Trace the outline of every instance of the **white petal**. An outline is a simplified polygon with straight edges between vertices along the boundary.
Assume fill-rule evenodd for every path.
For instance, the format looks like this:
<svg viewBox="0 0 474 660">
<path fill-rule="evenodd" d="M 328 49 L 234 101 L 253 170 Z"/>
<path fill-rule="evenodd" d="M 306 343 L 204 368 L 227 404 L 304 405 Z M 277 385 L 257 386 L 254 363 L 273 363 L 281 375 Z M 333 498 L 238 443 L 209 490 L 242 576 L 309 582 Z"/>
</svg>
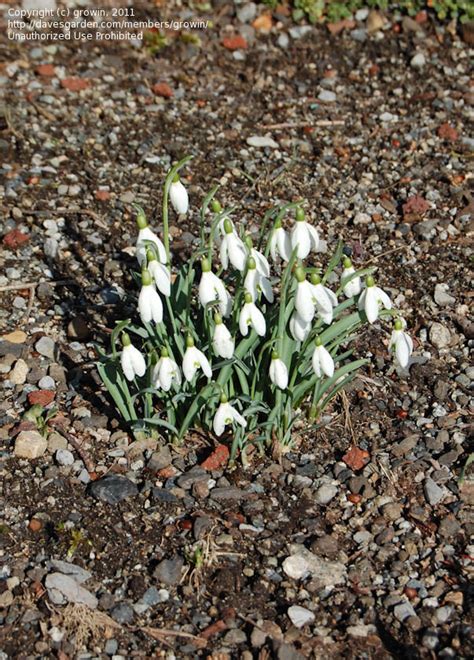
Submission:
<svg viewBox="0 0 474 660">
<path fill-rule="evenodd" d="M 195 349 L 196 351 L 197 358 L 202 369 L 204 374 L 209 378 L 213 377 L 212 376 L 212 370 L 209 362 L 206 356 L 199 349 Z"/>
<path fill-rule="evenodd" d="M 372 324 L 377 320 L 379 313 L 379 308 L 377 296 L 374 285 L 365 289 L 364 309 L 369 323 Z"/>
<path fill-rule="evenodd" d="M 252 297 L 252 301 L 254 302 L 258 299 L 257 285 L 259 278 L 258 273 L 256 269 L 249 269 L 246 275 L 244 282 L 244 290 L 248 292 Z"/>
<path fill-rule="evenodd" d="M 170 287 L 171 289 L 170 275 L 169 271 L 166 266 L 156 260 L 152 260 L 148 265 L 148 269 L 150 272 L 160 292 L 164 295 L 168 297 L 170 296 Z"/>
<path fill-rule="evenodd" d="M 319 236 L 317 230 L 309 223 L 305 223 L 310 237 L 311 243 L 313 250 L 317 250 L 319 246 Z"/>
<path fill-rule="evenodd" d="M 288 371 L 285 365 L 281 359 L 272 359 L 270 364 L 270 368 L 269 373 L 271 381 L 282 390 L 286 389 L 288 385 Z"/>
<path fill-rule="evenodd" d="M 137 239 L 137 257 L 141 266 L 146 257 L 146 253 L 148 246 L 147 242 L 151 242 L 156 246 L 157 256 L 162 263 L 167 263 L 166 251 L 162 242 L 156 234 L 147 226 L 139 231 Z M 140 262 L 140 258 L 144 259 Z"/>
<path fill-rule="evenodd" d="M 181 182 L 182 181 L 178 181 L 172 183 L 170 187 L 169 194 L 170 200 L 173 207 L 177 213 L 181 215 L 187 213 L 188 209 L 189 202 L 187 190 Z"/>
<path fill-rule="evenodd" d="M 270 269 L 268 261 L 264 255 L 253 247 L 251 251 L 251 256 L 254 258 L 258 272 L 263 276 L 268 278 L 270 275 Z"/>
<path fill-rule="evenodd" d="M 230 406 L 230 412 L 232 416 L 232 419 L 245 428 L 247 426 L 247 422 L 243 416 L 232 406 Z"/>
<path fill-rule="evenodd" d="M 309 254 L 311 247 L 311 242 L 309 233 L 305 222 L 297 221 L 293 227 L 291 237 L 291 243 L 292 249 L 297 248 L 297 257 L 300 259 L 305 259 Z"/>
<path fill-rule="evenodd" d="M 221 264 L 224 269 L 228 269 L 228 234 L 225 234 L 222 240 L 220 248 L 220 258 Z"/>
<path fill-rule="evenodd" d="M 229 331 L 225 325 L 223 323 L 216 325 L 213 338 L 213 348 L 217 355 L 226 359 L 231 358 L 234 352 L 235 343 Z"/>
<path fill-rule="evenodd" d="M 291 334 L 295 340 L 300 341 L 304 341 L 310 333 L 311 327 L 311 323 L 307 323 L 303 321 L 296 311 L 292 316 L 290 320 L 289 326 Z"/>
<path fill-rule="evenodd" d="M 323 286 L 323 288 L 331 303 L 334 308 L 338 305 L 338 301 L 337 297 L 333 291 L 327 287 Z"/>
<path fill-rule="evenodd" d="M 240 238 L 234 233 L 227 235 L 228 239 L 228 247 L 229 259 L 232 264 L 237 270 L 242 271 L 245 269 L 246 260 L 247 256 L 245 248 Z"/>
<path fill-rule="evenodd" d="M 189 382 L 194 378 L 197 369 L 194 353 L 192 349 L 195 347 L 188 347 L 183 357 L 182 368 L 185 379 Z"/>
<path fill-rule="evenodd" d="M 140 293 L 138 304 L 141 318 L 143 322 L 149 322 L 152 320 L 156 323 L 161 323 L 163 319 L 163 306 L 160 297 L 153 284 L 149 285 L 143 286 Z"/>
<path fill-rule="evenodd" d="M 317 306 L 317 314 L 320 319 L 327 325 L 331 324 L 333 320 L 333 311 L 327 312 L 321 308 Z"/>
<path fill-rule="evenodd" d="M 358 305 L 359 311 L 361 311 L 365 310 L 365 300 L 367 292 L 367 289 L 364 289 L 361 294 L 358 300 Z"/>
<path fill-rule="evenodd" d="M 290 238 L 287 232 L 283 228 L 279 228 L 278 230 L 277 242 L 279 254 L 284 261 L 289 262 L 291 257 L 291 253 L 292 251 Z"/>
<path fill-rule="evenodd" d="M 277 233 L 275 233 L 279 230 L 274 230 L 270 238 L 270 253 L 273 261 L 276 261 L 277 255 Z"/>
<path fill-rule="evenodd" d="M 132 345 L 128 347 L 131 363 L 133 368 L 136 375 L 140 377 L 144 375 L 146 371 L 146 363 L 143 355 L 137 348 Z"/>
<path fill-rule="evenodd" d="M 134 369 L 132 363 L 130 352 L 126 350 L 130 347 L 124 347 L 121 354 L 121 366 L 125 376 L 130 381 L 134 380 L 135 374 Z"/>
<path fill-rule="evenodd" d="M 250 305 L 253 303 L 245 303 L 242 308 L 239 319 L 239 328 L 240 332 L 243 336 L 247 336 L 249 327 L 249 322 L 251 321 L 250 312 Z"/>
<path fill-rule="evenodd" d="M 214 417 L 213 424 L 213 429 L 216 435 L 219 436 L 224 432 L 225 428 L 225 424 L 228 413 L 226 408 L 226 404 L 220 404 L 216 413 Z"/>
<path fill-rule="evenodd" d="M 295 307 L 298 314 L 303 321 L 307 323 L 311 322 L 315 313 L 315 306 L 313 300 L 313 294 L 310 283 L 306 280 L 298 283 L 295 301 Z"/>
<path fill-rule="evenodd" d="M 259 336 L 264 336 L 266 332 L 266 322 L 264 317 L 261 311 L 252 303 L 250 303 L 251 307 L 250 312 L 251 322 L 254 329 Z"/>
<path fill-rule="evenodd" d="M 389 297 L 381 288 L 377 287 L 373 287 L 376 291 L 377 300 L 381 302 L 385 309 L 391 309 L 392 305 L 391 301 Z"/>
<path fill-rule="evenodd" d="M 270 282 L 266 277 L 262 276 L 260 276 L 259 286 L 262 291 L 263 294 L 269 303 L 273 303 L 274 299 L 274 296 L 272 288 Z"/>
<path fill-rule="evenodd" d="M 325 312 L 331 312 L 333 307 L 331 299 L 327 293 L 325 287 L 321 284 L 313 285 L 315 284 L 310 284 L 312 295 L 316 302 L 317 306 L 321 308 Z"/>
<path fill-rule="evenodd" d="M 320 362 L 322 370 L 328 377 L 332 377 L 334 374 L 334 362 L 332 357 L 324 346 L 318 346 L 319 352 Z"/>
<path fill-rule="evenodd" d="M 318 377 L 321 377 L 321 373 L 320 356 L 318 349 L 320 347 L 316 347 L 314 350 L 312 358 L 312 363 L 313 369 L 315 373 Z"/>
<path fill-rule="evenodd" d="M 404 368 L 408 367 L 409 361 L 410 355 L 411 355 L 413 346 L 412 341 L 408 334 L 403 332 L 404 331 L 399 331 L 399 334 L 396 339 L 395 346 L 395 351 L 397 359 L 400 365 Z"/>
</svg>

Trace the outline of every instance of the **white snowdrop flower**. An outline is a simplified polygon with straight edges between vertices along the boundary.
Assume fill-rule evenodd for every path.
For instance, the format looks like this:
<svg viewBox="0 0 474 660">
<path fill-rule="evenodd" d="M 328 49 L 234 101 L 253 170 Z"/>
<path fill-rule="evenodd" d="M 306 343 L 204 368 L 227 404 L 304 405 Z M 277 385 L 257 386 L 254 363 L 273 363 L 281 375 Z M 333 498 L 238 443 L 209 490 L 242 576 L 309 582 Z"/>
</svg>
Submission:
<svg viewBox="0 0 474 660">
<path fill-rule="evenodd" d="M 305 323 L 310 323 L 315 315 L 316 305 L 314 297 L 313 286 L 311 283 L 306 280 L 306 274 L 304 269 L 301 266 L 296 269 L 295 273 L 297 280 L 297 289 L 295 299 L 295 308 L 301 320 Z"/>
<path fill-rule="evenodd" d="M 161 356 L 153 370 L 152 376 L 152 380 L 156 388 L 168 392 L 170 389 L 173 382 L 178 386 L 181 384 L 181 374 L 177 363 L 169 357 L 168 349 L 164 348 L 161 351 Z"/>
<path fill-rule="evenodd" d="M 143 266 L 147 259 L 147 252 L 151 243 L 156 251 L 159 261 L 163 264 L 167 264 L 167 259 L 165 247 L 159 237 L 150 229 L 143 210 L 139 207 L 138 215 L 136 220 L 139 231 L 136 244 L 136 255 L 139 265 Z"/>
<path fill-rule="evenodd" d="M 269 369 L 269 374 L 271 382 L 278 387 L 283 390 L 287 389 L 288 383 L 288 370 L 285 364 L 279 357 L 278 352 L 273 352 L 271 361 Z"/>
<path fill-rule="evenodd" d="M 244 243 L 233 229 L 229 219 L 225 219 L 224 224 L 224 236 L 223 236 L 220 248 L 220 257 L 223 268 L 228 269 L 229 260 L 233 267 L 242 272 L 245 268 L 247 255 Z"/>
<path fill-rule="evenodd" d="M 244 428 L 248 425 L 245 419 L 228 401 L 226 395 L 221 396 L 220 404 L 214 417 L 213 424 L 213 428 L 216 435 L 219 436 L 224 432 L 226 426 L 234 423 L 235 422 L 239 424 Z"/>
<path fill-rule="evenodd" d="M 388 295 L 381 289 L 375 285 L 374 278 L 369 275 L 366 279 L 366 287 L 360 296 L 358 303 L 359 309 L 364 311 L 370 324 L 374 323 L 377 319 L 379 315 L 380 304 L 386 309 L 391 309 L 392 307 L 391 301 Z"/>
<path fill-rule="evenodd" d="M 170 186 L 169 191 L 169 198 L 172 205 L 174 209 L 179 215 L 183 215 L 187 213 L 189 204 L 188 194 L 186 189 L 181 182 L 178 174 L 177 173 L 174 179 Z"/>
<path fill-rule="evenodd" d="M 346 297 L 350 298 L 351 297 L 359 295 L 361 291 L 361 280 L 359 276 L 355 277 L 345 284 L 344 283 L 345 279 L 349 277 L 355 273 L 355 269 L 352 264 L 351 260 L 346 256 L 343 261 L 343 270 L 341 276 L 341 282 L 343 285 L 343 291 Z"/>
<path fill-rule="evenodd" d="M 262 313 L 253 302 L 251 294 L 246 291 L 245 298 L 245 302 L 240 313 L 239 326 L 240 331 L 243 336 L 247 336 L 249 327 L 250 325 L 259 336 L 264 336 L 266 332 L 266 322 Z"/>
<path fill-rule="evenodd" d="M 328 313 L 332 312 L 332 309 L 337 306 L 338 302 L 337 298 L 333 291 L 321 283 L 321 279 L 319 275 L 312 273 L 310 280 L 313 294 L 313 298 L 318 309 Z"/>
<path fill-rule="evenodd" d="M 319 378 L 323 374 L 331 378 L 334 374 L 334 362 L 332 357 L 325 347 L 323 346 L 320 338 L 318 337 L 315 341 L 316 345 L 312 357 L 312 365 L 315 373 Z"/>
<path fill-rule="evenodd" d="M 147 268 L 151 275 L 159 291 L 165 296 L 169 297 L 171 292 L 171 278 L 169 269 L 163 264 L 158 261 L 153 251 L 148 249 L 147 254 Z"/>
<path fill-rule="evenodd" d="M 229 316 L 232 306 L 232 300 L 230 295 L 227 291 L 224 284 L 217 275 L 212 272 L 210 263 L 208 259 L 201 260 L 202 274 L 199 286 L 198 295 L 200 301 L 204 308 L 210 303 L 217 302 L 219 307 L 220 314 L 224 316 Z"/>
<path fill-rule="evenodd" d="M 251 294 L 253 302 L 256 302 L 261 292 L 268 302 L 272 303 L 274 300 L 274 294 L 269 280 L 259 272 L 255 260 L 251 256 L 247 263 L 248 266 L 247 273 L 244 280 L 244 290 Z"/>
<path fill-rule="evenodd" d="M 262 276 L 268 278 L 270 277 L 270 268 L 269 263 L 266 257 L 259 251 L 253 247 L 253 242 L 251 236 L 247 235 L 245 239 L 245 243 L 247 247 L 249 252 L 249 256 L 255 261 L 257 272 Z"/>
<path fill-rule="evenodd" d="M 163 319 L 163 307 L 161 299 L 155 288 L 150 272 L 145 269 L 142 272 L 142 285 L 138 300 L 138 307 L 140 316 L 143 323 L 151 322 L 152 320 L 156 323 L 161 323 Z"/>
<path fill-rule="evenodd" d="M 141 352 L 137 348 L 132 345 L 129 335 L 123 332 L 122 339 L 121 366 L 125 376 L 131 382 L 136 376 L 141 377 L 146 373 L 146 366 L 145 359 Z"/>
<path fill-rule="evenodd" d="M 289 323 L 289 328 L 292 336 L 295 340 L 300 341 L 304 341 L 308 336 L 311 330 L 311 322 L 306 322 L 299 316 L 298 312 L 295 311 L 292 316 Z"/>
<path fill-rule="evenodd" d="M 410 357 L 413 351 L 413 342 L 410 336 L 403 330 L 404 326 L 404 321 L 401 319 L 397 319 L 394 324 L 394 328 L 392 332 L 389 346 L 390 350 L 394 351 L 396 357 L 401 367 L 404 368 L 408 367 Z"/>
<path fill-rule="evenodd" d="M 297 255 L 298 259 L 306 259 L 311 250 L 317 250 L 319 246 L 319 237 L 315 228 L 307 222 L 305 220 L 305 214 L 302 208 L 297 208 L 296 213 L 296 220 L 291 233 L 291 245 L 292 249 L 297 249 Z"/>
<path fill-rule="evenodd" d="M 235 342 L 226 326 L 224 324 L 220 315 L 216 314 L 214 317 L 215 325 L 212 341 L 212 345 L 214 350 L 217 355 L 223 358 L 228 359 L 232 357 L 234 352 Z"/>
<path fill-rule="evenodd" d="M 282 227 L 281 220 L 277 220 L 274 226 L 270 240 L 270 253 L 274 262 L 279 257 L 284 261 L 289 262 L 291 257 L 292 250 L 290 237 Z"/>
<path fill-rule="evenodd" d="M 198 349 L 194 346 L 194 341 L 189 334 L 186 339 L 186 345 L 187 347 L 183 357 L 182 369 L 185 379 L 189 382 L 193 379 L 198 369 L 202 369 L 204 375 L 208 378 L 212 378 L 212 370 L 209 362 L 206 356 Z"/>
</svg>

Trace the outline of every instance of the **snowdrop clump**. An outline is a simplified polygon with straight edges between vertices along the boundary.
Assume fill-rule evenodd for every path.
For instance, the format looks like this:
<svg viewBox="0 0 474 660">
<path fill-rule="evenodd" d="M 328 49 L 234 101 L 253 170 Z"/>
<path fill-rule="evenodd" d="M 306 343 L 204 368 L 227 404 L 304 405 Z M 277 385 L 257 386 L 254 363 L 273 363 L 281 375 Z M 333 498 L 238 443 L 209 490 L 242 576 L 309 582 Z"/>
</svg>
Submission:
<svg viewBox="0 0 474 660">
<path fill-rule="evenodd" d="M 295 421 L 306 415 L 317 420 L 336 394 L 354 378 L 358 370 L 369 361 L 365 358 L 354 359 L 351 344 L 364 325 L 384 325 L 391 318 L 395 322 L 387 345 L 401 368 L 408 368 L 414 344 L 405 330 L 405 322 L 393 307 L 389 295 L 375 283 L 374 268 L 356 269 L 340 243 L 325 268 L 320 263 L 318 231 L 308 220 L 301 204 L 293 203 L 270 209 L 264 216 L 259 238 L 239 233 L 237 222 L 230 219 L 234 209 L 223 209 L 215 197 L 216 187 L 205 197 L 200 213 L 200 246 L 188 261 L 173 269 L 168 220 L 170 205 L 180 218 L 189 212 L 189 195 L 178 174 L 189 159 L 184 159 L 169 171 L 164 187 L 162 218 L 162 240 L 150 225 L 142 209 L 138 207 L 136 252 L 139 286 L 135 318 L 118 323 L 112 334 L 112 354 L 103 354 L 97 368 L 125 421 L 137 432 L 155 433 L 160 430 L 179 443 L 190 429 L 198 427 L 231 439 L 233 459 L 239 451 L 245 464 L 245 448 L 252 442 L 262 449 L 270 444 L 282 451 L 292 444 Z M 287 216 L 294 211 L 295 217 L 287 223 Z"/>
</svg>

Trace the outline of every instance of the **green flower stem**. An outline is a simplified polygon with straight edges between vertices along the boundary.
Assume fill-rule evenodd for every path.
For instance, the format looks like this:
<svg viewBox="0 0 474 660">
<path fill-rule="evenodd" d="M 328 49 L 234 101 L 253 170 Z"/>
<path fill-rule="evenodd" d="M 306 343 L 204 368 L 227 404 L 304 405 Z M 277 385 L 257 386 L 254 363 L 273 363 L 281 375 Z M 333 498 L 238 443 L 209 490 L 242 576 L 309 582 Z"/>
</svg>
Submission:
<svg viewBox="0 0 474 660">
<path fill-rule="evenodd" d="M 167 264 L 170 268 L 171 261 L 170 257 L 169 236 L 168 204 L 169 200 L 169 191 L 175 177 L 178 173 L 193 157 L 191 156 L 186 156 L 170 169 L 166 177 L 163 194 L 162 213 L 163 231 L 164 245 L 167 257 Z"/>
</svg>

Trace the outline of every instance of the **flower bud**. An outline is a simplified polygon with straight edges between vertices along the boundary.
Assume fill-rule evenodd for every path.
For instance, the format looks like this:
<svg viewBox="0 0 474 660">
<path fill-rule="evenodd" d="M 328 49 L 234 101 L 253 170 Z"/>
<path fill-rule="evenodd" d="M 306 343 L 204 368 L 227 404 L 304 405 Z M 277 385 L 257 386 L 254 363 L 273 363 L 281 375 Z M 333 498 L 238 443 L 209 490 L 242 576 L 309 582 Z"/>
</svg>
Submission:
<svg viewBox="0 0 474 660">
<path fill-rule="evenodd" d="M 253 257 L 249 257 L 247 264 L 249 270 L 255 270 L 256 268 L 256 263 L 254 258 Z"/>
<path fill-rule="evenodd" d="M 164 358 L 169 357 L 169 353 L 166 347 L 162 347 L 160 354 L 161 357 Z"/>
<path fill-rule="evenodd" d="M 121 339 L 123 347 L 130 346 L 131 344 L 131 340 L 128 334 L 126 333 L 122 333 L 122 337 Z"/>
<path fill-rule="evenodd" d="M 297 222 L 304 221 L 305 219 L 305 214 L 304 210 L 300 207 L 297 207 L 296 210 L 296 214 L 295 218 Z"/>
<path fill-rule="evenodd" d="M 321 283 L 321 277 L 316 273 L 312 273 L 310 279 L 310 280 L 313 285 L 317 285 Z"/>
<path fill-rule="evenodd" d="M 228 398 L 227 397 L 223 392 L 220 397 L 220 403 L 223 404 L 227 403 L 228 402 Z"/>
<path fill-rule="evenodd" d="M 142 284 L 143 286 L 147 286 L 151 285 L 153 281 L 152 277 L 150 273 L 147 269 L 143 269 L 142 271 L 141 278 Z"/>
<path fill-rule="evenodd" d="M 190 334 L 189 333 L 186 337 L 186 347 L 189 348 L 193 347 L 195 343 L 194 340 Z"/>
<path fill-rule="evenodd" d="M 347 269 L 352 267 L 352 263 L 351 259 L 347 256 L 345 256 L 343 260 L 343 266 L 346 270 Z"/>
<path fill-rule="evenodd" d="M 245 294 L 244 300 L 246 304 L 252 303 L 253 300 L 252 297 L 251 293 L 247 292 Z"/>
<path fill-rule="evenodd" d="M 229 218 L 226 218 L 224 221 L 224 230 L 226 234 L 231 234 L 233 233 L 233 229 L 232 224 Z"/>
<path fill-rule="evenodd" d="M 368 287 L 372 287 L 375 285 L 375 281 L 372 275 L 368 275 L 366 279 L 366 286 Z"/>
<path fill-rule="evenodd" d="M 213 213 L 217 213 L 221 212 L 222 208 L 221 204 L 220 203 L 217 199 L 213 199 L 211 202 L 211 209 Z"/>
<path fill-rule="evenodd" d="M 277 351 L 272 351 L 272 360 L 279 359 L 279 355 Z"/>
<path fill-rule="evenodd" d="M 299 283 L 304 282 L 306 278 L 306 274 L 305 270 L 302 266 L 298 266 L 295 270 L 295 276 Z"/>
<path fill-rule="evenodd" d="M 201 264 L 202 272 L 210 272 L 211 270 L 211 266 L 210 262 L 207 258 L 203 258 L 201 261 Z"/>
<path fill-rule="evenodd" d="M 401 319 L 396 319 L 394 325 L 394 329 L 397 331 L 403 330 L 403 321 L 402 323 Z"/>
<path fill-rule="evenodd" d="M 322 341 L 318 335 L 315 339 L 315 345 L 318 346 L 322 346 Z"/>
<path fill-rule="evenodd" d="M 148 222 L 146 218 L 144 210 L 139 206 L 137 204 L 135 207 L 137 210 L 137 214 L 136 223 L 139 230 L 145 229 L 148 225 Z"/>
<path fill-rule="evenodd" d="M 216 325 L 221 325 L 223 322 L 221 315 L 217 313 L 215 313 L 214 316 L 214 321 Z"/>
</svg>

